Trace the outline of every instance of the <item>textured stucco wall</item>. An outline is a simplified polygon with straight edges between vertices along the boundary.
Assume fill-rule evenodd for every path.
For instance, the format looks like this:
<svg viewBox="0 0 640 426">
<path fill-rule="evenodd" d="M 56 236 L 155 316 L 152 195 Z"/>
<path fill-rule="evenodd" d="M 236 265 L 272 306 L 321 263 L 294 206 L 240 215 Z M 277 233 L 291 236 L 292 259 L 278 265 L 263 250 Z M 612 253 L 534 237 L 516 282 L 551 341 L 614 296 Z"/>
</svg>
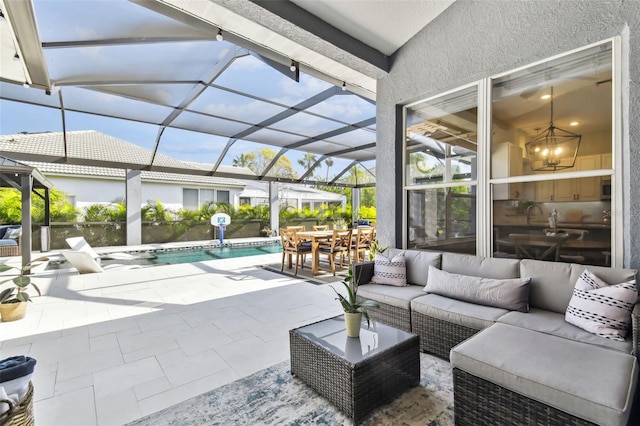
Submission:
<svg viewBox="0 0 640 426">
<path fill-rule="evenodd" d="M 396 178 L 403 171 L 394 164 L 396 154 L 401 155 L 402 145 L 396 137 L 396 106 L 424 98 L 561 53 L 616 36 L 623 36 L 623 91 L 625 98 L 623 105 L 623 153 L 625 182 L 623 211 L 624 221 L 625 266 L 640 268 L 640 203 L 640 113 L 640 0 L 610 1 L 571 1 L 531 0 L 525 1 L 457 0 L 454 4 L 413 38 L 394 55 L 392 68 L 388 76 L 378 81 L 377 96 L 377 165 L 378 235 L 383 244 L 396 244 L 395 224 L 403 219 L 397 213 L 400 200 L 395 186 Z"/>
</svg>

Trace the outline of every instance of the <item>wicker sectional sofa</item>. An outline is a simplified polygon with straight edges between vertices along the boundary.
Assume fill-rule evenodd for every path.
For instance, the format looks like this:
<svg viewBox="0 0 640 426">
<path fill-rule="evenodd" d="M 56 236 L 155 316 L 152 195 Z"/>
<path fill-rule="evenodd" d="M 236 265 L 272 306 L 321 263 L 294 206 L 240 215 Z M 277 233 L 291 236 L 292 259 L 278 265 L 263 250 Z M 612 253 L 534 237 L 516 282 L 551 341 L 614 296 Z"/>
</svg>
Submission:
<svg viewBox="0 0 640 426">
<path fill-rule="evenodd" d="M 21 230 L 21 225 L 0 225 L 0 257 L 11 256 L 17 256 L 21 254 L 21 249 L 22 245 L 21 238 L 21 233 L 15 238 L 5 238 L 6 234 L 9 229 L 16 229 Z"/>
<path fill-rule="evenodd" d="M 370 316 L 379 321 L 419 335 L 421 350 L 450 360 L 453 368 L 455 421 L 457 425 L 534 424 L 617 425 L 638 424 L 636 386 L 639 368 L 636 357 L 640 352 L 640 305 L 636 304 L 632 313 L 632 328 L 624 341 L 608 339 L 586 331 L 565 321 L 565 312 L 572 296 L 575 283 L 586 268 L 608 283 L 615 284 L 636 279 L 636 270 L 522 259 L 486 258 L 477 256 L 431 251 L 405 250 L 407 282 L 411 285 L 400 287 L 370 283 L 374 270 L 374 262 L 354 264 L 354 275 L 360 284 L 358 294 L 359 299 L 372 299 L 380 303 L 380 309 L 369 310 Z M 430 266 L 449 273 L 500 280 L 530 276 L 528 313 L 483 305 L 425 292 Z M 392 249 L 388 255 L 394 256 L 402 250 Z"/>
</svg>

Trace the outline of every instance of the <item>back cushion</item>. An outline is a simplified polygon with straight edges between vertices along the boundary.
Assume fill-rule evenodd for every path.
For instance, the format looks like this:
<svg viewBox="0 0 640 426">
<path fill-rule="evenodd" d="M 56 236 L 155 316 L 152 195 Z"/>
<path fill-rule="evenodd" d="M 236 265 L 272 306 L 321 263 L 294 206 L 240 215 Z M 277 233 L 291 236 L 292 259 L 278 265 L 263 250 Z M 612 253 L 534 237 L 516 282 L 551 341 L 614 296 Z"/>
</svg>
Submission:
<svg viewBox="0 0 640 426">
<path fill-rule="evenodd" d="M 530 292 L 530 307 L 543 309 L 559 313 L 565 312 L 571 298 L 575 284 L 582 273 L 587 268 L 603 280 L 612 285 L 635 279 L 637 271 L 633 269 L 613 268 L 577 264 L 559 263 L 525 259 L 521 263 L 521 276 L 531 277 Z"/>
<path fill-rule="evenodd" d="M 519 266 L 520 260 L 516 259 L 492 258 L 452 253 L 442 253 L 442 270 L 452 273 L 497 279 L 510 278 L 517 278 L 521 276 Z"/>
<path fill-rule="evenodd" d="M 405 255 L 406 264 L 407 284 L 425 286 L 427 282 L 429 265 L 440 268 L 442 254 L 439 252 L 416 250 L 404 250 L 391 248 L 388 253 L 389 257 L 394 257 L 399 253 L 404 251 Z"/>
</svg>

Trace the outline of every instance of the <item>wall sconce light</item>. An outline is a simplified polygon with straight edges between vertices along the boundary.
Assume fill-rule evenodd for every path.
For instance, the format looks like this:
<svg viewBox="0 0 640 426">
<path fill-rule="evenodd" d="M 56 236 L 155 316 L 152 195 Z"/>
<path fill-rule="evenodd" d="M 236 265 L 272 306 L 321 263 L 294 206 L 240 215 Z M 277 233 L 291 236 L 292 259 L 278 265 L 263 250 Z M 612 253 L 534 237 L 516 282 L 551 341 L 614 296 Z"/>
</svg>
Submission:
<svg viewBox="0 0 640 426">
<path fill-rule="evenodd" d="M 295 72 L 297 69 L 297 63 L 293 60 L 291 60 L 291 64 L 290 67 L 289 67 L 292 72 Z"/>
</svg>

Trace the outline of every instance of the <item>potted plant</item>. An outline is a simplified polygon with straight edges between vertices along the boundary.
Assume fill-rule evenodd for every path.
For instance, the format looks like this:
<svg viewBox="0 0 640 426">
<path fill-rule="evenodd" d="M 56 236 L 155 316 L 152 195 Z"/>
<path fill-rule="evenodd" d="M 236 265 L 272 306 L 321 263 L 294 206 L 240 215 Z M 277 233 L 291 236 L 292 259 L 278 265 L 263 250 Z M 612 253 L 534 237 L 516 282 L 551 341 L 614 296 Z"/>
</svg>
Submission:
<svg viewBox="0 0 640 426">
<path fill-rule="evenodd" d="M 347 220 L 340 216 L 333 220 L 334 224 L 334 229 L 346 229 L 347 227 Z"/>
<path fill-rule="evenodd" d="M 344 311 L 345 324 L 348 337 L 359 337 L 361 321 L 363 314 L 367 321 L 367 326 L 369 326 L 370 320 L 368 313 L 365 308 L 378 308 L 380 304 L 371 300 L 366 300 L 362 302 L 357 301 L 358 282 L 353 277 L 353 273 L 351 268 L 342 283 L 347 291 L 347 297 L 343 296 L 333 286 L 332 288 L 338 297 L 336 298 L 341 304 Z"/>
<path fill-rule="evenodd" d="M 47 257 L 41 257 L 19 268 L 4 264 L 0 265 L 0 272 L 4 272 L 13 269 L 19 270 L 18 276 L 0 281 L 0 286 L 6 283 L 11 283 L 11 287 L 5 289 L 0 292 L 0 316 L 3 322 L 15 321 L 24 318 L 26 311 L 27 304 L 31 299 L 27 291 L 27 287 L 32 286 L 40 296 L 41 291 L 28 275 L 28 272 L 43 261 L 49 260 Z"/>
</svg>

